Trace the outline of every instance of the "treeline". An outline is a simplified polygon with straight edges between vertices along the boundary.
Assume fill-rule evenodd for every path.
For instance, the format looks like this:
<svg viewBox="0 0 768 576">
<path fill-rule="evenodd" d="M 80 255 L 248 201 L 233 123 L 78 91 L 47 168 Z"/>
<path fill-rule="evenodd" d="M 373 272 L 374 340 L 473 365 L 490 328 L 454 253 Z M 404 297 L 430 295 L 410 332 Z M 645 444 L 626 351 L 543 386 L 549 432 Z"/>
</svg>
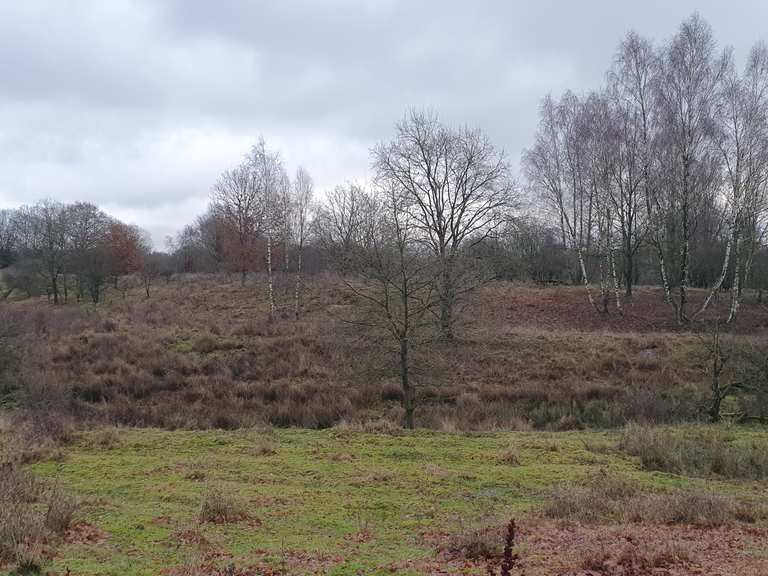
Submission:
<svg viewBox="0 0 768 576">
<path fill-rule="evenodd" d="M 0 211 L 0 265 L 6 290 L 4 297 L 17 290 L 29 296 L 45 294 L 56 304 L 67 301 L 73 296 L 79 301 L 86 298 L 98 303 L 106 284 L 112 284 L 118 288 L 120 278 L 132 274 L 141 274 L 148 296 L 151 280 L 161 273 L 166 256 L 153 252 L 147 235 L 138 227 L 124 223 L 108 215 L 93 204 L 84 202 L 65 204 L 49 200 L 43 200 L 31 206 L 23 206 L 17 209 Z"/>
<path fill-rule="evenodd" d="M 752 48 L 741 71 L 737 67 L 731 50 L 718 51 L 710 26 L 697 14 L 682 23 L 675 37 L 659 47 L 631 32 L 620 45 L 602 88 L 581 97 L 568 91 L 559 99 L 547 96 L 541 104 L 540 124 L 534 145 L 523 154 L 524 171 L 535 203 L 546 210 L 557 231 L 559 244 L 576 256 L 586 289 L 595 275 L 600 280 L 602 303 L 592 302 L 606 311 L 610 292 L 615 290 L 618 307 L 620 280 L 628 297 L 639 275 L 638 264 L 653 258 L 657 279 L 680 324 L 692 320 L 705 309 L 719 289 L 731 288 L 730 320 L 736 314 L 744 287 L 758 274 L 760 285 L 765 282 L 766 187 L 768 182 L 768 47 L 760 42 Z M 689 287 L 710 287 L 709 297 L 694 310 L 690 310 Z"/>
<path fill-rule="evenodd" d="M 292 306 L 299 314 L 302 274 L 330 270 L 357 279 L 371 274 L 372 258 L 394 248 L 430 263 L 441 332 L 450 338 L 454 309 L 476 285 L 489 278 L 551 283 L 584 283 L 589 300 L 601 314 L 620 307 L 637 284 L 660 285 L 679 323 L 695 320 L 720 290 L 731 290 L 730 318 L 736 314 L 745 287 L 757 288 L 760 299 L 768 280 L 768 252 L 764 244 L 768 220 L 768 47 L 756 44 L 739 72 L 730 49 L 718 52 L 710 27 L 696 14 L 681 24 L 678 34 L 659 47 L 631 32 L 619 47 L 603 87 L 584 96 L 571 93 L 543 99 L 535 143 L 522 154 L 523 181 L 514 181 L 507 157 L 479 130 L 445 126 L 433 115 L 412 111 L 398 124 L 394 138 L 372 149 L 373 176 L 368 187 L 346 182 L 316 199 L 310 174 L 302 167 L 290 175 L 278 152 L 261 139 L 237 165 L 223 172 L 213 187 L 208 210 L 168 242 L 168 255 L 154 254 L 140 230 L 115 221 L 90 204 L 59 205 L 50 201 L 2 214 L 0 222 L 0 266 L 15 264 L 5 272 L 6 283 L 29 293 L 47 292 L 55 302 L 67 297 L 72 288 L 97 302 L 103 286 L 123 275 L 141 273 L 148 291 L 153 276 L 177 273 L 226 273 L 244 282 L 249 273 L 262 272 L 273 315 L 275 274 L 291 283 Z M 690 287 L 708 288 L 707 296 L 691 310 Z"/>
</svg>

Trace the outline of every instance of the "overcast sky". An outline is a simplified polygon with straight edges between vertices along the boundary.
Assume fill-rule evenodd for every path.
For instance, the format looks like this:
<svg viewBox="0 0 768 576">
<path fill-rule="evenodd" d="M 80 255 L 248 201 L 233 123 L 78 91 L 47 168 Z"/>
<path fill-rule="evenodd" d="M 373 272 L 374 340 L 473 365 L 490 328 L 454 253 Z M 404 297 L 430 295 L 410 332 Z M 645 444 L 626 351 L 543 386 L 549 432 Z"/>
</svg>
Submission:
<svg viewBox="0 0 768 576">
<path fill-rule="evenodd" d="M 697 10 L 710 22 L 721 45 L 732 45 L 741 59 L 757 39 L 768 39 L 768 2 L 579 0 L 493 1 L 341 0 L 269 1 L 139 0 L 47 1 L 0 1 L 0 207 L 13 207 L 43 198 L 92 201 L 119 218 L 149 229 L 157 246 L 204 210 L 216 175 L 237 162 L 260 134 L 281 151 L 291 173 L 301 163 L 311 172 L 320 191 L 348 180 L 365 180 L 369 171 L 369 147 L 393 134 L 393 126 L 408 107 L 429 108 L 447 122 L 483 127 L 517 165 L 522 149 L 530 143 L 536 126 L 538 102 L 547 93 L 559 94 L 568 87 L 578 92 L 598 87 L 620 40 L 631 28 L 659 42 L 666 40 L 684 18 Z"/>
</svg>

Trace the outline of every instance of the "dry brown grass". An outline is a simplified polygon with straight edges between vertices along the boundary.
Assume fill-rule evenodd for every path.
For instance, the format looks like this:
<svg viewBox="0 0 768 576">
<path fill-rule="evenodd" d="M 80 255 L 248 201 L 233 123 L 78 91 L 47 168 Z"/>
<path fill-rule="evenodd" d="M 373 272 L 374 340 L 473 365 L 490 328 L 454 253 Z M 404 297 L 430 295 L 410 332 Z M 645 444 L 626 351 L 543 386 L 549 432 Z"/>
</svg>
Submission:
<svg viewBox="0 0 768 576">
<path fill-rule="evenodd" d="M 50 487 L 36 479 L 13 463 L 7 462 L 0 465 L 0 564 L 15 564 L 18 573 L 36 573 L 45 559 L 45 554 L 52 551 L 51 545 L 73 525 L 79 507 L 79 503 L 54 486 Z"/>
<path fill-rule="evenodd" d="M 736 443 L 726 430 L 708 429 L 675 430 L 662 428 L 655 428 L 631 424 L 625 428 L 619 446 L 624 451 L 639 458 L 643 467 L 649 470 L 657 470 L 679 474 L 698 476 L 716 475 L 728 478 L 761 480 L 768 477 L 768 442 L 755 440 L 747 443 Z"/>
<path fill-rule="evenodd" d="M 324 428 L 338 425 L 367 426 L 376 421 L 399 427 L 402 419 L 401 394 L 389 348 L 359 327 L 345 323 L 354 309 L 340 284 L 329 277 L 310 281 L 305 316 L 298 322 L 288 318 L 269 323 L 262 286 L 209 278 L 182 278 L 157 286 L 149 301 L 138 290 L 94 308 L 70 304 L 59 308 L 32 302 L 12 304 L 26 335 L 20 385 L 12 392 L 13 402 L 44 413 L 55 408 L 80 422 L 172 428 L 233 428 L 264 425 Z M 465 315 L 477 321 L 468 324 L 455 344 L 430 343 L 414 351 L 414 378 L 417 383 L 417 425 L 443 430 L 564 429 L 623 426 L 627 421 L 672 422 L 697 418 L 707 383 L 701 360 L 703 342 L 695 336 L 683 333 L 577 331 L 579 324 L 544 330 L 509 318 L 548 318 L 548 312 L 528 308 L 538 293 L 546 301 L 554 292 L 501 285 L 485 288 Z M 570 289 L 563 288 L 566 305 L 578 308 Z"/>
<path fill-rule="evenodd" d="M 710 492 L 683 490 L 654 493 L 648 492 L 638 484 L 619 475 L 606 472 L 582 484 L 565 484 L 554 490 L 545 502 L 542 511 L 546 517 L 588 524 L 617 524 L 639 522 L 672 525 L 691 525 L 710 528 L 738 522 L 754 523 L 768 518 L 768 509 L 760 502 L 748 502 Z"/>
<path fill-rule="evenodd" d="M 200 522 L 220 524 L 238 522 L 247 519 L 248 515 L 243 506 L 233 495 L 227 493 L 221 488 L 217 486 L 209 486 L 203 498 L 198 516 Z"/>
</svg>

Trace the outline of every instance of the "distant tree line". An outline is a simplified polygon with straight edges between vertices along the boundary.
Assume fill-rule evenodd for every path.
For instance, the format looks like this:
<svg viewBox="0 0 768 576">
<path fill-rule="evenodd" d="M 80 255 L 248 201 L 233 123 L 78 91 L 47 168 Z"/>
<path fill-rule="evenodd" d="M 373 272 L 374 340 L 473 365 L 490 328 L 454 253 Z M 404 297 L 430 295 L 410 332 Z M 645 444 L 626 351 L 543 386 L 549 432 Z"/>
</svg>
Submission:
<svg viewBox="0 0 768 576">
<path fill-rule="evenodd" d="M 66 204 L 49 200 L 44 200 L 30 206 L 23 206 L 17 209 L 0 211 L 0 266 L 5 287 L 4 297 L 17 290 L 29 297 L 44 294 L 56 305 L 74 298 L 78 301 L 86 299 L 98 304 L 106 284 L 112 284 L 119 288 L 119 278 L 132 274 L 141 274 L 148 296 L 151 280 L 160 274 L 165 256 L 152 251 L 151 243 L 146 234 L 136 226 L 126 224 L 108 215 L 91 203 L 81 202 Z"/>
</svg>

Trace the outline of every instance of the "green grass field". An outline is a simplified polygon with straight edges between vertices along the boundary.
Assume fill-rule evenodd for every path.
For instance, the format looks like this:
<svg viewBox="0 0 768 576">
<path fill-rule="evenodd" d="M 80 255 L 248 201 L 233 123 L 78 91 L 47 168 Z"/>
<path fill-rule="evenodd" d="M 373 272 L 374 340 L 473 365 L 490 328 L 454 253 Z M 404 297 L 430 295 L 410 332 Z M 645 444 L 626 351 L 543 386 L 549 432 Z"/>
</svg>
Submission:
<svg viewBox="0 0 768 576">
<path fill-rule="evenodd" d="M 82 501 L 79 517 L 89 528 L 60 546 L 47 569 L 63 575 L 117 575 L 194 574 L 183 569 L 201 562 L 219 566 L 270 567 L 284 574 L 417 574 L 419 563 L 436 560 L 434 536 L 530 516 L 552 488 L 564 481 L 580 481 L 606 470 L 617 471 L 653 489 L 685 488 L 716 489 L 718 493 L 750 498 L 766 493 L 767 482 L 707 480 L 643 471 L 636 460 L 612 449 L 619 432 L 517 433 L 452 434 L 422 431 L 400 435 L 376 434 L 339 430 L 287 430 L 209 432 L 122 430 L 113 435 L 100 431 L 85 433 L 55 461 L 43 461 L 31 466 L 34 473 L 56 484 Z M 198 518 L 202 500 L 212 487 L 235 497 L 249 517 L 226 524 L 201 523 Z M 767 430 L 733 429 L 736 442 L 768 439 Z M 468 564 L 453 573 L 483 574 L 482 564 Z M 512 448 L 516 458 L 504 457 Z"/>
</svg>

